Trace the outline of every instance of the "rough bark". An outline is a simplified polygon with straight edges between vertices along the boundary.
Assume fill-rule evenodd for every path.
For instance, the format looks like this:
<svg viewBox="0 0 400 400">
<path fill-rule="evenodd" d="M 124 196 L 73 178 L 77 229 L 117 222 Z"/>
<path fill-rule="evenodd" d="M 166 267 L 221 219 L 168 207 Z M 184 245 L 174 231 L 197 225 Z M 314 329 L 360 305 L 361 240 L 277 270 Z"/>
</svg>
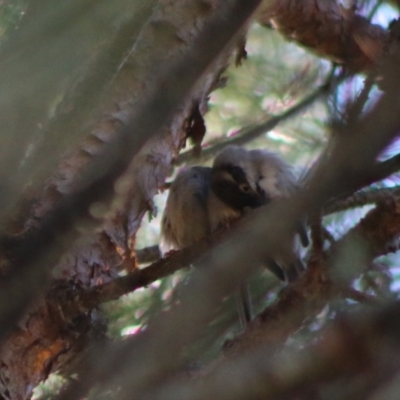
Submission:
<svg viewBox="0 0 400 400">
<path fill-rule="evenodd" d="M 370 23 L 367 18 L 357 14 L 355 9 L 346 9 L 338 1 L 316 0 L 296 1 L 286 0 L 268 2 L 260 9 L 258 20 L 262 23 L 271 24 L 289 40 L 294 41 L 312 51 L 318 55 L 344 65 L 353 71 L 367 71 L 372 69 L 385 53 L 387 40 L 390 35 L 380 26 Z"/>
<path fill-rule="evenodd" d="M 13 225 L 13 232 L 18 232 L 18 238 L 22 241 L 46 220 L 64 199 L 80 191 L 79 178 L 95 159 L 101 155 L 107 147 L 127 124 L 145 98 L 158 89 L 161 65 L 168 65 L 195 45 L 199 33 L 207 29 L 210 20 L 222 10 L 220 1 L 191 1 L 183 0 L 177 2 L 161 1 L 136 41 L 131 52 L 105 94 L 104 99 L 91 122 L 87 126 L 87 140 L 77 149 L 72 151 L 66 156 L 44 188 L 35 188 L 33 205 L 18 216 L 19 223 Z M 189 98 L 182 102 L 170 121 L 155 138 L 150 138 L 133 161 L 124 177 L 120 181 L 112 216 L 108 215 L 108 222 L 104 230 L 87 238 L 75 246 L 54 268 L 54 275 L 73 285 L 89 287 L 110 281 L 115 277 L 122 264 L 136 268 L 133 252 L 134 236 L 143 215 L 148 210 L 153 211 L 152 197 L 164 185 L 164 181 L 171 171 L 171 163 L 184 142 L 195 115 L 203 114 L 207 107 L 207 97 L 210 91 L 217 87 L 221 72 L 226 68 L 229 56 L 234 47 L 232 42 L 201 78 L 192 90 Z M 19 326 L 3 347 L 1 359 L 2 398 L 19 399 L 29 398 L 35 385 L 68 362 L 82 349 L 97 318 L 94 313 L 77 310 L 65 312 L 73 303 L 57 296 L 57 287 L 51 291 L 52 296 L 38 301 L 40 306 L 34 307 L 24 318 L 25 323 Z M 27 349 L 29 349 L 29 359 L 25 358 Z M 104 162 L 102 168 L 107 169 L 108 163 Z M 242 17 L 242 25 L 247 19 Z M 68 292 L 73 298 L 73 290 Z M 76 301 L 75 308 L 80 306 Z"/>
</svg>

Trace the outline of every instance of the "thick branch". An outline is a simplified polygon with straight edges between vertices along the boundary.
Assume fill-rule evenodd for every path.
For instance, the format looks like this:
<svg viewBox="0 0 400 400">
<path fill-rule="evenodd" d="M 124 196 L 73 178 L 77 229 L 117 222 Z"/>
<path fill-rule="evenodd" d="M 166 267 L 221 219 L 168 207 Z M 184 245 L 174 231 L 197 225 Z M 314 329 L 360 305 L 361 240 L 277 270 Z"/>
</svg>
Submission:
<svg viewBox="0 0 400 400">
<path fill-rule="evenodd" d="M 356 14 L 353 9 L 345 9 L 339 2 L 322 0 L 307 0 L 299 2 L 287 0 L 277 0 L 270 2 L 265 2 L 265 6 L 261 11 L 258 18 L 261 23 L 268 24 L 272 21 L 273 25 L 289 40 L 294 41 L 307 48 L 319 55 L 344 65 L 355 72 L 368 70 L 374 67 L 375 63 L 380 62 L 384 53 L 386 42 L 389 37 L 388 33 L 381 27 L 373 24 L 365 18 Z"/>
<path fill-rule="evenodd" d="M 260 0 L 253 0 L 245 3 L 238 2 L 228 5 L 211 16 L 208 24 L 199 35 L 193 46 L 158 70 L 162 71 L 158 77 L 152 79 L 154 83 L 147 98 L 143 99 L 127 122 L 119 129 L 119 133 L 106 147 L 105 151 L 93 158 L 89 167 L 80 177 L 79 182 L 75 182 L 75 193 L 63 197 L 44 220 L 37 229 L 33 230 L 15 243 L 13 265 L 9 274 L 3 281 L 2 296 L 14 302 L 0 302 L 0 322 L 2 338 L 10 331 L 33 297 L 43 290 L 43 283 L 49 270 L 78 235 L 74 225 L 77 221 L 91 216 L 90 207 L 95 201 L 108 200 L 114 191 L 114 182 L 127 168 L 133 157 L 148 139 L 162 128 L 172 116 L 178 106 L 187 97 L 198 80 L 206 71 L 247 21 Z M 9 239 L 2 237 L 2 247 L 6 249 L 10 246 Z M 21 285 L 26 289 L 22 292 Z"/>
<path fill-rule="evenodd" d="M 140 218 L 151 203 L 151 198 L 161 185 L 170 168 L 171 154 L 178 148 L 184 134 L 185 119 L 194 102 L 204 105 L 208 95 L 226 62 L 234 43 L 235 35 L 244 28 L 259 1 L 184 1 L 179 2 L 161 1 L 122 67 L 110 85 L 93 125 L 84 127 L 91 135 L 81 148 L 65 159 L 35 203 L 28 222 L 24 221 L 22 233 L 18 238 L 1 238 L 1 243 L 10 255 L 9 269 L 5 269 L 1 293 L 3 297 L 0 307 L 0 330 L 3 336 L 12 329 L 34 296 L 45 290 L 49 271 L 57 262 L 64 251 L 72 248 L 73 241 L 83 233 L 89 236 L 97 222 L 93 215 L 102 217 L 104 208 L 114 194 L 115 182 L 128 168 L 134 156 L 141 150 L 133 162 L 132 170 L 138 173 L 126 176 L 130 183 L 118 186 L 120 199 L 128 196 L 126 187 L 132 188 L 132 175 L 135 179 L 134 192 L 128 202 L 129 216 L 123 215 L 118 225 L 112 223 L 108 233 L 117 225 L 119 230 L 112 239 L 125 238 L 120 231 L 130 238 L 139 226 Z M 79 349 L 67 346 L 61 349 L 53 347 L 45 356 L 36 350 L 39 346 L 31 347 L 32 338 L 39 342 L 54 341 L 55 331 L 48 325 L 48 330 L 32 331 L 33 335 L 25 335 L 25 326 L 19 329 L 30 352 L 29 360 L 41 378 L 49 372 L 49 368 L 58 369 L 63 361 L 68 362 Z M 93 240 L 87 239 L 80 248 L 63 260 L 70 268 L 68 276 L 75 280 L 74 270 L 87 276 L 97 268 L 108 267 L 111 271 L 116 264 L 100 257 L 108 252 L 111 241 L 107 238 L 105 251 L 95 260 L 102 235 L 98 234 Z M 17 358 L 12 361 L 2 359 L 1 382 L 8 382 L 12 373 L 17 378 L 6 385 L 11 398 L 28 397 L 36 382 L 27 367 L 23 372 Z M 149 144 L 149 138 L 162 131 L 162 135 Z M 31 329 L 32 315 L 28 314 L 26 324 Z M 79 319 L 90 320 L 90 312 Z M 18 340 L 20 336 L 14 335 L 9 340 Z M 88 278 L 89 285 L 97 282 Z M 20 351 L 21 358 L 27 353 Z M 59 342 L 65 343 L 62 335 Z M 44 332 L 52 336 L 46 338 Z M 9 341 L 5 347 L 11 348 Z"/>
<path fill-rule="evenodd" d="M 113 33 L 113 25 L 117 23 L 119 7 L 129 4 L 127 0 L 117 0 L 113 6 L 93 0 L 73 0 L 62 4 L 46 1 L 28 1 L 26 12 L 18 28 L 10 32 L 1 49 L 0 73 L 2 77 L 0 88 L 2 94 L 0 123 L 2 130 L 0 141 L 0 183 L 2 187 L 2 204 L 0 208 L 0 218 L 5 217 L 16 200 L 26 181 L 15 175 L 21 171 L 21 161 L 26 160 L 29 146 L 35 147 L 42 138 L 42 128 L 47 122 L 51 111 L 59 97 L 65 93 L 68 86 L 75 85 L 82 70 L 88 67 L 91 59 L 102 45 Z M 54 147 L 49 152 L 41 155 L 35 167 L 46 162 L 46 157 L 53 158 Z M 98 15 L 103 15 L 100 25 Z M 98 92 L 103 87 L 99 86 L 94 91 Z M 70 137 L 71 131 L 67 131 L 66 137 Z M 57 135 L 53 132 L 52 139 Z M 83 124 L 78 124 L 80 130 Z"/>
<path fill-rule="evenodd" d="M 359 191 L 349 197 L 337 198 L 330 201 L 327 204 L 324 208 L 324 215 L 328 215 L 334 213 L 344 211 L 346 210 L 380 202 L 386 198 L 395 196 L 395 197 L 399 196 L 400 192 L 400 188 L 398 186 L 390 188 L 377 188 Z"/>
<path fill-rule="evenodd" d="M 190 381 L 173 381 L 171 385 L 162 386 L 160 390 L 149 390 L 143 398 L 159 399 L 166 391 L 173 399 L 198 400 L 216 398 L 223 400 L 242 399 L 242 398 L 258 400 L 267 398 L 286 399 L 294 393 L 301 393 L 301 389 L 336 381 L 350 383 L 353 378 L 370 371 L 371 380 L 365 384 L 385 384 L 389 376 L 400 372 L 397 358 L 392 356 L 400 351 L 400 326 L 398 322 L 400 315 L 400 303 L 396 302 L 377 311 L 371 311 L 361 317 L 343 316 L 321 334 L 320 339 L 301 350 L 293 351 L 289 354 L 271 355 L 271 347 L 267 346 L 250 353 L 244 357 L 235 360 L 235 364 L 226 364 L 199 379 Z M 384 377 L 377 372 L 385 370 Z"/>
<path fill-rule="evenodd" d="M 391 158 L 377 164 L 373 170 L 368 182 L 365 184 L 368 185 L 386 178 L 396 172 L 400 171 L 400 154 L 398 154 Z"/>
<path fill-rule="evenodd" d="M 149 17 L 156 0 L 145 1 L 143 6 L 137 7 L 129 19 L 120 26 L 117 32 L 102 45 L 101 49 L 91 61 L 89 66 L 85 69 L 85 73 L 68 91 L 65 95 L 63 101 L 57 108 L 57 115 L 44 125 L 40 143 L 36 146 L 33 154 L 23 166 L 19 180 L 24 183 L 28 177 L 36 183 L 41 182 L 48 177 L 48 173 L 56 167 L 66 150 L 77 146 L 77 142 L 82 140 L 85 133 L 81 128 L 87 126 L 93 117 L 93 111 L 99 104 L 100 100 L 105 101 L 103 97 L 107 87 L 115 76 L 117 71 L 123 67 L 121 60 L 126 59 L 126 55 L 131 51 L 132 46 Z"/>
</svg>

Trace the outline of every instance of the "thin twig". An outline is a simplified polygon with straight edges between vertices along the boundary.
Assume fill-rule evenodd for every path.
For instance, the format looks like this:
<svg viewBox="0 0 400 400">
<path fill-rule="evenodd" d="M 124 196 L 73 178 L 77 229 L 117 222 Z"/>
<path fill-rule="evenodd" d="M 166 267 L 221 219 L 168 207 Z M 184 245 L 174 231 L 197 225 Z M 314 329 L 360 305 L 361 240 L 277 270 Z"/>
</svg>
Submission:
<svg viewBox="0 0 400 400">
<path fill-rule="evenodd" d="M 143 248 L 142 248 L 135 251 L 139 264 L 145 264 L 154 262 L 160 259 L 161 256 L 159 247 L 158 245 L 155 245 Z"/>
<path fill-rule="evenodd" d="M 108 301 L 117 299 L 122 296 L 133 291 L 138 288 L 144 287 L 162 278 L 170 275 L 179 270 L 189 267 L 193 262 L 197 260 L 211 247 L 212 243 L 208 238 L 189 247 L 172 253 L 166 257 L 162 258 L 145 268 L 141 269 L 137 269 L 127 275 L 115 279 L 107 283 L 87 289 L 82 289 L 80 297 L 80 306 L 88 310 L 92 309 L 100 304 Z"/>
<path fill-rule="evenodd" d="M 323 250 L 323 243 L 324 243 L 323 239 L 322 222 L 322 218 L 320 214 L 318 213 L 318 214 L 313 216 L 310 226 L 311 232 L 312 246 L 312 250 L 314 254 L 321 253 Z"/>
<path fill-rule="evenodd" d="M 372 170 L 370 175 L 367 180 L 364 184 L 364 186 L 369 185 L 378 181 L 382 180 L 399 171 L 400 169 L 400 154 L 396 155 L 382 162 L 377 163 Z"/>
<path fill-rule="evenodd" d="M 376 203 L 386 198 L 391 196 L 395 196 L 395 197 L 400 195 L 400 187 L 398 186 L 391 188 L 380 188 L 364 190 L 357 192 L 351 196 L 337 199 L 333 199 L 326 203 L 328 204 L 324 207 L 323 214 L 327 215 L 367 205 Z"/>
<path fill-rule="evenodd" d="M 368 20 L 371 21 L 373 17 L 381 5 L 382 5 L 383 1 L 384 0 L 378 0 L 369 13 L 367 17 Z"/>
<path fill-rule="evenodd" d="M 345 298 L 361 303 L 371 305 L 381 305 L 382 303 L 377 297 L 364 292 L 359 291 L 351 287 L 347 287 L 349 288 L 341 288 L 340 291 Z"/>
<path fill-rule="evenodd" d="M 328 95 L 343 79 L 342 75 L 338 79 L 333 79 L 331 74 L 326 83 L 317 88 L 316 90 L 282 113 L 275 116 L 270 116 L 258 124 L 242 128 L 236 135 L 230 138 L 223 137 L 222 139 L 218 139 L 209 143 L 207 147 L 202 150 L 200 157 L 194 159 L 191 150 L 185 152 L 179 155 L 176 162 L 179 165 L 183 163 L 190 163 L 207 161 L 229 144 L 243 145 L 257 138 L 263 134 L 275 128 L 278 124 L 287 120 L 299 114 L 312 105 L 318 100 Z"/>
<path fill-rule="evenodd" d="M 376 74 L 371 74 L 367 76 L 364 82 L 364 86 L 354 101 L 353 101 L 348 109 L 347 116 L 346 116 L 349 121 L 353 119 L 358 119 L 361 115 L 364 107 L 367 101 L 368 101 L 369 95 L 375 83 Z"/>
<path fill-rule="evenodd" d="M 330 231 L 324 226 L 322 226 L 322 230 L 323 238 L 329 241 L 331 243 L 329 244 L 334 244 L 336 241 L 334 237 Z"/>
</svg>

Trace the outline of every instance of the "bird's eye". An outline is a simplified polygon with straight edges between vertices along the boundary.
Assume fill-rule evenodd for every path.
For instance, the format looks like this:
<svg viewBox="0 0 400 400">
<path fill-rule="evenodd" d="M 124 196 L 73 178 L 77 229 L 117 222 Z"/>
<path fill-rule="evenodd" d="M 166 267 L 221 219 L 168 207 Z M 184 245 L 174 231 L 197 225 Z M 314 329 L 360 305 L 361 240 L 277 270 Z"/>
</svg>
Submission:
<svg viewBox="0 0 400 400">
<path fill-rule="evenodd" d="M 239 186 L 241 191 L 245 193 L 251 192 L 250 191 L 251 189 L 249 185 L 244 183 Z"/>
</svg>

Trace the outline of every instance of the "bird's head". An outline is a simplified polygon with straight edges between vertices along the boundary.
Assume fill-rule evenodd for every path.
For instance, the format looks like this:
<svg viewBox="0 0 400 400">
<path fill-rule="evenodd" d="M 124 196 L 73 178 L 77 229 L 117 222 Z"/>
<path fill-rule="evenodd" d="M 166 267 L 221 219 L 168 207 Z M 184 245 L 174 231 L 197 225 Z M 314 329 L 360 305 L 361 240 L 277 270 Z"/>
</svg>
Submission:
<svg viewBox="0 0 400 400">
<path fill-rule="evenodd" d="M 264 193 L 260 187 L 253 188 L 247 178 L 244 170 L 238 166 L 229 164 L 225 164 L 213 169 L 211 176 L 211 188 L 215 195 L 225 204 L 237 210 L 242 211 L 246 208 L 255 208 L 267 203 L 267 199 Z"/>
</svg>

